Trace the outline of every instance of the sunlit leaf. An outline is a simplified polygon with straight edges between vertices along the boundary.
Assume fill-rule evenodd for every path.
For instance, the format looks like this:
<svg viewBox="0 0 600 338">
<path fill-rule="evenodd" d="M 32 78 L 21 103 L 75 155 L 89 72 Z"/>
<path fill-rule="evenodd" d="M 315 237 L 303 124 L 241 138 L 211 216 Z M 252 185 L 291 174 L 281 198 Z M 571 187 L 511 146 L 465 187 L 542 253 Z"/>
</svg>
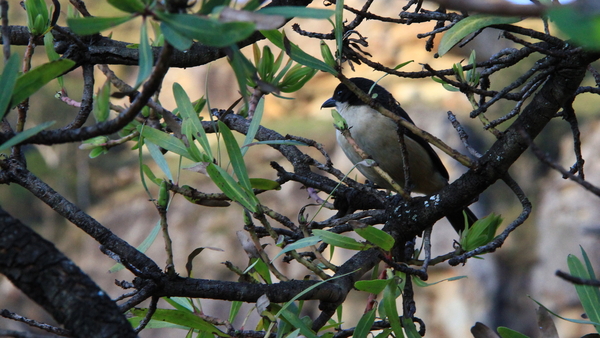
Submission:
<svg viewBox="0 0 600 338">
<path fill-rule="evenodd" d="M 334 246 L 352 250 L 366 250 L 372 246 L 367 243 L 361 243 L 351 238 L 325 230 L 313 230 L 313 234 L 319 238 L 320 238 L 326 243 Z"/>
<path fill-rule="evenodd" d="M 142 132 L 142 136 L 148 139 L 155 144 L 161 147 L 174 153 L 185 157 L 193 160 L 188 151 L 184 143 L 179 139 L 174 136 L 158 130 L 153 128 L 144 128 Z"/>
<path fill-rule="evenodd" d="M 165 309 L 157 309 L 155 313 L 153 314 L 152 319 L 156 321 L 162 321 L 179 325 L 195 329 L 217 335 L 221 337 L 229 337 L 228 335 L 217 329 L 214 325 L 209 323 L 192 312 L 188 311 Z M 147 313 L 148 309 L 139 309 L 135 308 L 129 311 L 136 317 L 144 317 Z"/>
<path fill-rule="evenodd" d="M 356 228 L 354 229 L 357 234 L 376 246 L 386 251 L 391 250 L 395 242 L 392 236 L 382 230 L 379 229 L 372 226 L 368 226 L 361 228 Z"/>
</svg>

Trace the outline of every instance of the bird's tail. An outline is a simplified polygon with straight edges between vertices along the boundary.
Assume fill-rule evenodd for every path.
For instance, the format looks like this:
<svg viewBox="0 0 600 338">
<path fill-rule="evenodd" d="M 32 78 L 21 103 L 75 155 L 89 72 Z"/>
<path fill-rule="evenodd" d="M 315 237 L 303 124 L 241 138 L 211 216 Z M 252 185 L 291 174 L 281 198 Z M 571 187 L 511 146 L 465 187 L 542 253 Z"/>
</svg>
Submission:
<svg viewBox="0 0 600 338">
<path fill-rule="evenodd" d="M 468 208 L 463 209 L 463 210 L 449 214 L 446 216 L 448 220 L 457 232 L 458 233 L 465 230 L 465 224 L 466 222 L 470 228 L 478 219 L 477 216 Z"/>
</svg>

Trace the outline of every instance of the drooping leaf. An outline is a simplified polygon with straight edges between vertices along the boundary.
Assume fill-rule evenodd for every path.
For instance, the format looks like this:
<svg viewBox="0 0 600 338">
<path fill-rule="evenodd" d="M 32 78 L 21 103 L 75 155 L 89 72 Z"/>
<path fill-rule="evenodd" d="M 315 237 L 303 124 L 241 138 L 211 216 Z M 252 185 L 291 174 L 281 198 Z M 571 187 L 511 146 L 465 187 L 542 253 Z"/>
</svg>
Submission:
<svg viewBox="0 0 600 338">
<path fill-rule="evenodd" d="M 70 18 L 67 19 L 67 23 L 69 27 L 75 33 L 81 35 L 90 35 L 95 34 L 100 32 L 117 26 L 130 20 L 135 17 L 130 15 L 129 16 L 113 17 L 92 17 Z"/>
<path fill-rule="evenodd" d="M 96 96 L 96 100 L 94 101 L 93 114 L 97 122 L 103 122 L 107 120 L 109 116 L 110 110 L 110 81 L 106 81 L 105 85 L 100 88 L 98 93 Z"/>
<path fill-rule="evenodd" d="M 442 38 L 438 50 L 438 54 L 441 56 L 448 52 L 451 48 L 468 35 L 488 26 L 502 24 L 512 24 L 521 21 L 522 19 L 518 17 L 508 17 L 485 14 L 476 14 L 468 17 L 458 22 L 445 33 Z"/>
<path fill-rule="evenodd" d="M 146 22 L 144 21 L 141 26 L 140 33 L 140 42 L 138 50 L 139 52 L 139 70 L 137 79 L 135 87 L 137 87 L 151 74 L 153 65 L 154 63 L 153 52 L 148 39 Z"/>
<path fill-rule="evenodd" d="M 7 111 L 13 107 L 9 105 L 18 74 L 19 66 L 19 55 L 16 53 L 12 53 L 9 59 L 6 63 L 3 70 L 2 74 L 0 77 L 0 93 L 3 93 L 0 96 L 0 121 L 4 116 Z"/>
<path fill-rule="evenodd" d="M 190 48 L 193 42 L 190 38 L 184 36 L 175 30 L 170 26 L 163 22 L 160 24 L 160 28 L 166 41 L 170 43 L 173 47 L 181 51 L 183 51 Z"/>
<path fill-rule="evenodd" d="M 250 178 L 250 182 L 251 186 L 253 189 L 266 190 L 281 190 L 281 185 L 277 182 L 272 180 L 260 178 Z"/>
<path fill-rule="evenodd" d="M 148 149 L 151 156 L 155 162 L 159 167 L 163 173 L 168 179 L 172 181 L 174 180 L 171 172 L 167 162 L 164 156 L 157 145 L 153 143 L 150 139 L 146 139 L 144 143 Z"/>
<path fill-rule="evenodd" d="M 243 157 L 249 149 L 247 146 L 253 141 L 260 126 L 261 121 L 264 110 L 264 98 L 261 98 L 255 110 L 255 112 L 245 137 L 241 151 Z"/>
<path fill-rule="evenodd" d="M 54 61 L 41 65 L 18 77 L 16 81 L 9 109 L 14 107 L 21 102 L 33 94 L 42 87 L 53 79 L 67 71 L 75 65 L 74 61 L 67 59 L 62 59 L 60 60 Z"/>
</svg>

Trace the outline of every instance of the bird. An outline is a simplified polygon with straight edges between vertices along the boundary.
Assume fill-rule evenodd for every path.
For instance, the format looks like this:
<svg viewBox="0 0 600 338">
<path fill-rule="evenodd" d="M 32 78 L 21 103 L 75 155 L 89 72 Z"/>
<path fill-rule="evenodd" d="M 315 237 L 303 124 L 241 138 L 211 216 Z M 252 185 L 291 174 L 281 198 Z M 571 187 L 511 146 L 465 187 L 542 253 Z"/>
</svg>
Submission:
<svg viewBox="0 0 600 338">
<path fill-rule="evenodd" d="M 368 154 L 394 181 L 404 188 L 405 180 L 401 145 L 399 141 L 398 125 L 394 120 L 383 115 L 363 101 L 344 84 L 340 83 L 335 89 L 332 97 L 328 99 L 322 104 L 321 108 L 335 108 L 346 121 L 351 135 L 358 147 Z M 404 128 L 403 132 L 405 145 L 408 156 L 409 175 L 412 191 L 428 195 L 435 194 L 449 183 L 449 175 L 447 170 L 437 154 L 426 140 Z M 413 121 L 388 90 L 369 79 L 356 77 L 348 79 L 359 88 L 388 110 L 414 125 Z M 465 229 L 465 222 L 464 211 L 469 227 L 478 219 L 469 208 L 445 215 L 458 234 Z M 356 167 L 368 180 L 382 188 L 395 191 L 391 184 L 377 173 L 373 167 L 360 164 Z M 359 155 L 340 130 L 336 130 L 336 136 L 337 142 L 350 161 L 355 165 L 364 159 Z"/>
</svg>

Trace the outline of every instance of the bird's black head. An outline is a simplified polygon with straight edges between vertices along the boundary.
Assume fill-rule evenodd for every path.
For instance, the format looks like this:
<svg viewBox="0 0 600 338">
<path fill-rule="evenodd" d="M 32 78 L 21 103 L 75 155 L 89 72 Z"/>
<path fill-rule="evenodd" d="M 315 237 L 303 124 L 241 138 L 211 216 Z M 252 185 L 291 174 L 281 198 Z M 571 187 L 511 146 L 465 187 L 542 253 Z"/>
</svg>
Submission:
<svg viewBox="0 0 600 338">
<path fill-rule="evenodd" d="M 390 93 L 382 87 L 376 84 L 371 80 L 364 78 L 357 77 L 349 79 L 360 89 L 371 96 L 374 100 L 378 102 L 386 108 L 390 109 L 397 103 Z M 322 107 L 335 107 L 335 102 L 346 103 L 354 106 L 367 105 L 362 101 L 344 84 L 339 84 L 336 88 L 332 97 L 323 103 Z"/>
</svg>

